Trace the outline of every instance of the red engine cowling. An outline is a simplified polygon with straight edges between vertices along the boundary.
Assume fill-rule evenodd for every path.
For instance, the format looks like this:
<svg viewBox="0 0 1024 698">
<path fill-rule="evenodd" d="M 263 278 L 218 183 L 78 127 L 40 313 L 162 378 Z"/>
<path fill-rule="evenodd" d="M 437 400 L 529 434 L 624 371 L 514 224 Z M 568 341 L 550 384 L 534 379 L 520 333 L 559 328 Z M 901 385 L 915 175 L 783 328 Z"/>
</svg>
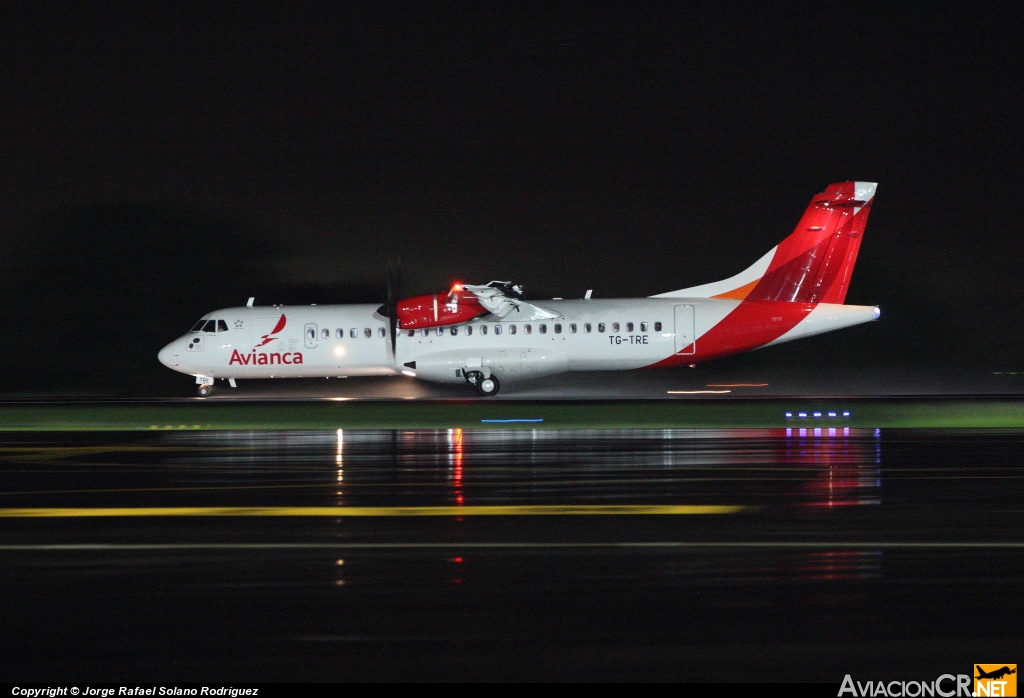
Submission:
<svg viewBox="0 0 1024 698">
<path fill-rule="evenodd" d="M 414 329 L 450 325 L 465 322 L 487 312 L 479 303 L 474 295 L 457 286 L 447 294 L 434 294 L 411 297 L 398 302 L 397 310 L 400 329 Z"/>
</svg>

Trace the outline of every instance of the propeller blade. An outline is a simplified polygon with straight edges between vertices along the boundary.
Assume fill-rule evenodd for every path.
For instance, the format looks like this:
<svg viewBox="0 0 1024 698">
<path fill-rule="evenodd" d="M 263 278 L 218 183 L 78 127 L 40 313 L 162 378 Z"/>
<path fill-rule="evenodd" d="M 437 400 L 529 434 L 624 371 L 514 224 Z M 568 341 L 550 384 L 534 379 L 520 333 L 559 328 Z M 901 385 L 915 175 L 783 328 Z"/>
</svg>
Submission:
<svg viewBox="0 0 1024 698">
<path fill-rule="evenodd" d="M 400 298 L 401 278 L 401 261 L 399 258 L 396 265 L 389 260 L 388 270 L 387 299 L 390 334 L 392 353 L 394 354 L 396 350 L 398 324 L 397 305 Z"/>
</svg>

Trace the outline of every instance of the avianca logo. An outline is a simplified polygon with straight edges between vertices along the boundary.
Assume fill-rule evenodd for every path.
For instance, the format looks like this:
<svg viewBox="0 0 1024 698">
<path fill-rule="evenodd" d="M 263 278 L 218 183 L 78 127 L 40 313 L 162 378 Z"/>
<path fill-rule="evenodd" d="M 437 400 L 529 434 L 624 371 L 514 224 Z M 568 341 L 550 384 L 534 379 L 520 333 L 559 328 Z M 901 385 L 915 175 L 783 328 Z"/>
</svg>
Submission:
<svg viewBox="0 0 1024 698">
<path fill-rule="evenodd" d="M 243 365 L 296 364 L 303 364 L 303 356 L 301 352 L 270 353 L 257 353 L 254 351 L 248 354 L 242 355 L 236 348 L 233 352 L 228 365 L 235 364 Z"/>
<path fill-rule="evenodd" d="M 260 344 L 255 345 L 254 349 L 261 347 L 278 338 L 279 337 L 274 336 L 284 329 L 286 322 L 286 317 L 283 313 L 271 332 L 262 336 Z M 234 358 L 232 357 L 232 363 Z"/>
<path fill-rule="evenodd" d="M 303 364 L 303 356 L 301 352 L 268 353 L 257 353 L 255 350 L 279 338 L 276 335 L 283 330 L 287 323 L 286 315 L 282 314 L 272 330 L 261 337 L 261 341 L 253 348 L 252 352 L 243 355 L 238 350 L 234 350 L 229 360 L 229 364 L 248 365 Z"/>
</svg>

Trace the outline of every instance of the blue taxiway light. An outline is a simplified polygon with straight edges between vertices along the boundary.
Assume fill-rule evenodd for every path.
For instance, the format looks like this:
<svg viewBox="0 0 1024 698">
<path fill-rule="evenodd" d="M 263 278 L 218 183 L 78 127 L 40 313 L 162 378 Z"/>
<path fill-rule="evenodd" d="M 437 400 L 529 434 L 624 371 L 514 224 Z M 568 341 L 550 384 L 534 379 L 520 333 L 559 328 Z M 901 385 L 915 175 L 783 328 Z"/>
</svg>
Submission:
<svg viewBox="0 0 1024 698">
<path fill-rule="evenodd" d="M 544 418 L 529 418 L 525 419 L 481 419 L 481 423 L 512 423 L 521 422 L 532 423 L 543 422 Z"/>
</svg>

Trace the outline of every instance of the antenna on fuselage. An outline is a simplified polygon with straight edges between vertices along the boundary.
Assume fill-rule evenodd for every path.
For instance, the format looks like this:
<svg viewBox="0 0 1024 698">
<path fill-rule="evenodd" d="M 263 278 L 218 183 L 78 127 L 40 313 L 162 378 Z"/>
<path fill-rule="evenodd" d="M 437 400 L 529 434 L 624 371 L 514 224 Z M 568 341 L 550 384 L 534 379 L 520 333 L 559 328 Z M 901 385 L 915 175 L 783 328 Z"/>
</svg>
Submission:
<svg viewBox="0 0 1024 698">
<path fill-rule="evenodd" d="M 255 299 L 255 297 L 249 297 L 247 302 L 246 307 L 253 307 Z"/>
<path fill-rule="evenodd" d="M 584 299 L 589 300 L 591 299 L 593 291 L 592 289 L 588 289 L 585 294 Z"/>
</svg>

